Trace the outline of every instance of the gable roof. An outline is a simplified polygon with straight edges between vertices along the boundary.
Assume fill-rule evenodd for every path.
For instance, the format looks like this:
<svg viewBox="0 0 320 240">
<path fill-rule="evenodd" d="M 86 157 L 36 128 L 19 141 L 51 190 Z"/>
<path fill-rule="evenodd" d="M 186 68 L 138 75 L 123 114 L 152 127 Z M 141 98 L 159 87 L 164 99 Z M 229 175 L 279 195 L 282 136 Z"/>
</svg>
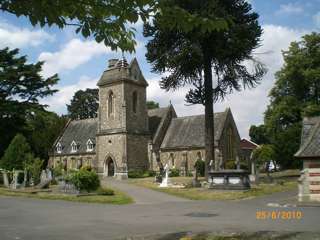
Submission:
<svg viewBox="0 0 320 240">
<path fill-rule="evenodd" d="M 252 150 L 257 148 L 258 146 L 259 148 L 259 145 L 245 138 L 243 138 L 242 140 L 241 138 L 240 144 L 240 148 L 243 149 L 252 149 Z"/>
<path fill-rule="evenodd" d="M 71 145 L 73 141 L 78 145 L 78 149 L 76 153 L 77 154 L 82 153 L 86 153 L 87 151 L 87 141 L 90 139 L 95 146 L 95 139 L 97 128 L 97 120 L 96 118 L 94 119 L 74 120 L 69 122 L 64 131 L 60 137 L 56 142 L 56 144 L 60 143 L 62 145 L 62 149 L 61 153 L 57 153 L 55 146 L 54 147 L 54 153 L 63 155 L 70 154 L 71 152 Z M 95 151 L 95 147 L 94 145 L 94 149 Z"/>
<path fill-rule="evenodd" d="M 320 116 L 316 117 L 308 118 L 305 118 L 303 121 L 302 133 L 301 138 L 301 143 L 300 148 L 296 154 L 295 153 L 295 157 L 301 158 L 306 157 L 306 158 L 311 157 L 320 157 Z"/>
<path fill-rule="evenodd" d="M 188 148 L 188 147 L 203 148 L 205 145 L 205 140 L 204 136 L 205 128 L 205 115 L 198 115 L 194 116 L 181 117 L 172 119 L 169 127 L 165 137 L 161 146 L 161 149 Z M 229 109 L 225 110 L 227 111 L 221 112 L 216 112 L 214 115 L 214 130 L 215 145 L 217 145 L 222 133 Z"/>
<path fill-rule="evenodd" d="M 156 134 L 160 124 L 162 123 L 169 110 L 169 107 L 163 107 L 165 108 L 160 108 L 148 110 L 149 124 L 149 130 L 151 134 L 152 138 L 154 138 Z"/>
<path fill-rule="evenodd" d="M 151 137 L 153 144 L 157 144 L 159 148 L 163 139 L 168 127 L 170 123 L 171 118 L 176 118 L 177 116 L 175 111 L 172 105 L 171 104 L 167 107 L 160 108 L 148 110 L 149 125 L 149 129 L 151 136 Z"/>
</svg>

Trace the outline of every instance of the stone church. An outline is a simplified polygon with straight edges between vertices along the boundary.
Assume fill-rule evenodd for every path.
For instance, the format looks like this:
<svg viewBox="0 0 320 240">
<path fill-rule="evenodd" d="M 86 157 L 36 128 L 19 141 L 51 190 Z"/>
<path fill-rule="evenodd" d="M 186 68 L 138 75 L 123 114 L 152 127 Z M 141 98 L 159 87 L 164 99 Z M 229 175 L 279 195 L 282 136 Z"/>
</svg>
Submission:
<svg viewBox="0 0 320 240">
<path fill-rule="evenodd" d="M 126 177 L 129 170 L 139 169 L 144 170 L 159 170 L 159 162 L 178 169 L 183 173 L 193 170 L 196 159 L 204 159 L 204 115 L 178 117 L 172 104 L 167 107 L 148 110 L 146 103 L 146 89 L 148 85 L 135 58 L 128 64 L 126 60 L 111 59 L 97 84 L 99 88 L 99 103 L 98 118 L 81 120 L 70 120 L 54 143 L 53 150 L 50 156 L 49 165 L 54 166 L 61 163 L 67 169 L 85 166 L 92 166 L 98 173 L 108 176 Z M 231 111 L 228 107 L 224 112 L 219 112 L 214 114 L 215 134 L 215 153 L 224 167 L 228 161 L 235 161 L 240 154 L 240 137 Z"/>
</svg>

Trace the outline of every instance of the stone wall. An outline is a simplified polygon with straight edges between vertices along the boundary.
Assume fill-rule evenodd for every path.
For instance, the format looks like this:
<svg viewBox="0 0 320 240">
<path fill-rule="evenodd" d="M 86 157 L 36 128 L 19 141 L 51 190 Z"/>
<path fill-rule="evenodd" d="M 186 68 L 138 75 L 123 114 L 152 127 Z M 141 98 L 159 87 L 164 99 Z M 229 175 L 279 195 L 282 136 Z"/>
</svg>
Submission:
<svg viewBox="0 0 320 240">
<path fill-rule="evenodd" d="M 108 85 L 108 87 L 100 87 L 99 90 L 99 127 L 98 131 L 101 131 L 109 129 L 117 129 L 125 127 L 124 117 L 122 105 L 123 105 L 123 88 L 121 84 L 115 84 L 111 85 Z M 113 93 L 113 114 L 110 116 L 108 116 L 108 99 L 111 92 Z"/>
<path fill-rule="evenodd" d="M 88 166 L 95 167 L 94 164 L 96 157 L 96 155 L 94 154 L 76 154 L 72 155 L 61 155 L 51 156 L 49 161 L 51 162 L 53 167 L 59 166 L 57 165 L 61 163 L 64 165 L 66 161 L 67 165 L 67 169 L 76 169 L 79 167 L 79 163 L 81 163 L 82 166 Z"/>
<path fill-rule="evenodd" d="M 135 169 L 139 169 L 146 170 L 149 168 L 148 155 L 148 146 L 149 136 L 145 135 L 127 135 L 127 148 L 128 166 L 128 170 Z"/>
<path fill-rule="evenodd" d="M 109 157 L 114 161 L 115 171 L 116 172 L 117 172 L 117 168 L 122 167 L 123 167 L 123 158 L 126 158 L 126 151 L 125 153 L 126 147 L 125 148 L 126 142 L 126 138 L 125 134 L 112 134 L 108 135 L 101 135 L 97 137 L 97 158 L 98 160 L 96 166 L 99 174 L 104 172 L 104 165 L 108 159 Z"/>
<path fill-rule="evenodd" d="M 137 133 L 139 132 L 144 134 L 148 132 L 148 121 L 146 103 L 146 90 L 144 86 L 137 85 L 133 84 L 124 83 L 124 97 L 126 108 L 126 128 L 130 133 L 134 132 Z M 133 97 L 134 91 L 137 95 L 136 113 L 135 111 L 134 113 L 133 106 Z"/>
<path fill-rule="evenodd" d="M 174 167 L 177 169 L 181 170 L 181 172 L 183 172 L 187 169 L 189 171 L 193 171 L 195 163 L 199 157 L 198 156 L 199 152 L 200 153 L 201 159 L 204 161 L 205 152 L 204 149 L 191 149 L 189 150 L 182 150 L 162 151 L 160 153 L 160 159 L 163 164 L 163 165 L 167 164 L 171 167 L 170 168 Z"/>
</svg>

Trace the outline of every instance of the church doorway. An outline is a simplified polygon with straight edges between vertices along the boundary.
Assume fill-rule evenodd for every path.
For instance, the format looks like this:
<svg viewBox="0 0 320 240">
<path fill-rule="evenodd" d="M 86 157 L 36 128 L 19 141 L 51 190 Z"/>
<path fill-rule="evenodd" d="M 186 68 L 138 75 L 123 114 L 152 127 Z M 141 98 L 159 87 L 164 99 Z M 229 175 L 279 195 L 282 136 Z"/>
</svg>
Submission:
<svg viewBox="0 0 320 240">
<path fill-rule="evenodd" d="M 104 172 L 106 176 L 114 176 L 115 172 L 115 168 L 113 159 L 110 157 L 109 156 L 105 162 L 104 168 Z"/>
</svg>

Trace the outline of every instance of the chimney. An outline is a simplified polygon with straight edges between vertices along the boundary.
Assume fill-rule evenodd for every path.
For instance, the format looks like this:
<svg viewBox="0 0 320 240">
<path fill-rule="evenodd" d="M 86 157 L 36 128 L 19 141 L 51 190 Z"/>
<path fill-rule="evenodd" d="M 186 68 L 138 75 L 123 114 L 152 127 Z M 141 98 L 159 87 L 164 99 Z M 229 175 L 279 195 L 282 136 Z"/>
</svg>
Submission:
<svg viewBox="0 0 320 240">
<path fill-rule="evenodd" d="M 109 69 L 115 67 L 115 65 L 118 61 L 118 59 L 109 59 L 108 63 L 108 67 Z"/>
</svg>

